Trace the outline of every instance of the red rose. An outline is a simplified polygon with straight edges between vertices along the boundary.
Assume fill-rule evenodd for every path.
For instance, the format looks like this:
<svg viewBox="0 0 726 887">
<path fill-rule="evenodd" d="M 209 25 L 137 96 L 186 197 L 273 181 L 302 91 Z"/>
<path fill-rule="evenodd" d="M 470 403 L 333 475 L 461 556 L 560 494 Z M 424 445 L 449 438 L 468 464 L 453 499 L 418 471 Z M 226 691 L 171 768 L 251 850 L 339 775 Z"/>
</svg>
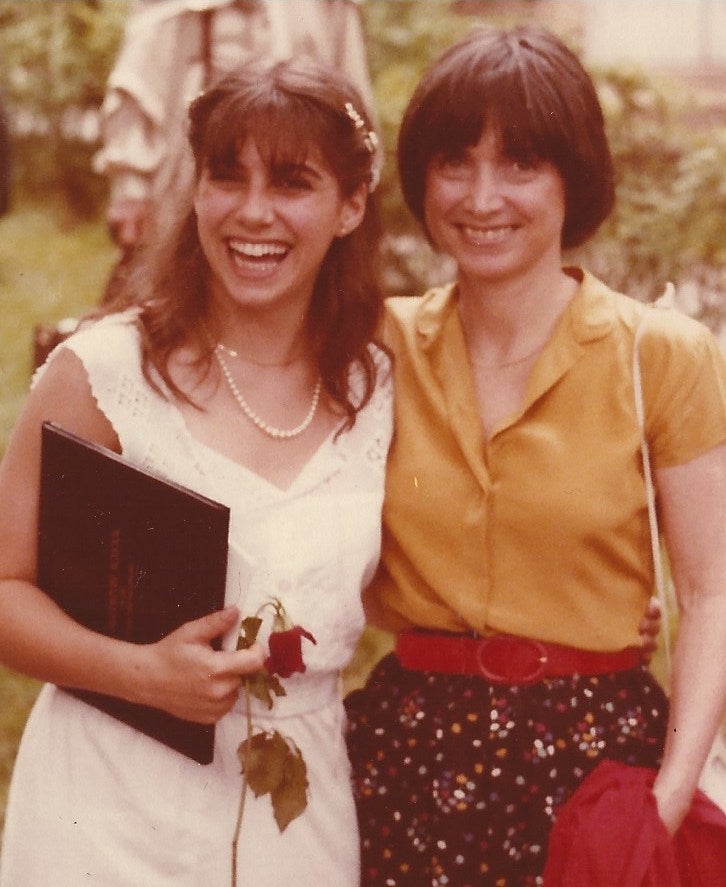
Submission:
<svg viewBox="0 0 726 887">
<path fill-rule="evenodd" d="M 286 631 L 273 632 L 269 639 L 269 656 L 265 662 L 265 667 L 270 673 L 275 674 L 282 678 L 290 677 L 295 672 L 305 673 L 306 668 L 302 655 L 301 644 L 303 636 L 315 644 L 316 640 L 312 634 L 297 624 Z"/>
</svg>

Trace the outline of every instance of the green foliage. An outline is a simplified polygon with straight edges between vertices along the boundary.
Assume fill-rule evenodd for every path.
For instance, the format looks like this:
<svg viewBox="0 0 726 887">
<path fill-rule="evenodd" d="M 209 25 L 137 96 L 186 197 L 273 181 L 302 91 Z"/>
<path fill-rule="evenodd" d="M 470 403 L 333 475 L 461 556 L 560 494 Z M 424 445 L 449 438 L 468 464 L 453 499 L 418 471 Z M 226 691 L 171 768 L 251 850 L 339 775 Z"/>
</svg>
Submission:
<svg viewBox="0 0 726 887">
<path fill-rule="evenodd" d="M 617 166 L 619 199 L 615 211 L 594 240 L 576 256 L 614 287 L 647 298 L 660 291 L 668 279 L 690 298 L 687 309 L 716 328 L 723 319 L 726 260 L 726 121 L 709 122 L 692 94 L 640 71 L 619 69 L 593 72 L 603 100 Z M 0 87 L 14 116 L 16 136 L 15 168 L 21 191 L 39 193 L 60 190 L 71 212 L 78 216 L 97 214 L 105 196 L 105 182 L 92 172 L 91 157 L 98 146 L 91 135 L 80 137 L 84 125 L 93 126 L 130 6 L 126 0 L 97 0 L 0 2 Z M 399 120 L 421 74 L 445 48 L 474 27 L 489 23 L 514 24 L 516 15 L 506 15 L 507 4 L 497 3 L 477 16 L 462 14 L 451 0 L 366 0 L 362 7 L 378 116 L 386 160 L 380 190 L 384 223 L 388 233 L 384 250 L 385 286 L 389 293 L 413 294 L 451 276 L 452 264 L 432 252 L 404 205 L 397 182 L 395 148 Z"/>
<path fill-rule="evenodd" d="M 3 308 L 3 321 L 0 332 L 0 457 L 3 452 L 12 426 L 27 392 L 32 368 L 33 330 L 36 324 L 54 323 L 65 317 L 79 316 L 99 301 L 107 277 L 115 258 L 115 250 L 108 238 L 104 225 L 99 222 L 86 222 L 69 227 L 63 210 L 46 201 L 44 206 L 33 204 L 18 205 L 11 214 L 0 219 L 0 304 Z"/>
<path fill-rule="evenodd" d="M 691 293 L 690 311 L 715 328 L 724 320 L 723 292 L 726 287 L 726 181 L 722 173 L 726 165 L 726 119 L 721 127 L 699 125 L 697 97 L 671 83 L 658 81 L 642 72 L 618 69 L 594 72 L 605 114 L 617 172 L 617 202 L 615 210 L 593 241 L 579 254 L 589 267 L 617 288 L 649 300 L 660 293 L 669 279 Z"/>
<path fill-rule="evenodd" d="M 14 121 L 14 169 L 18 187 L 32 194 L 43 194 L 60 188 L 70 207 L 82 217 L 95 213 L 105 195 L 105 182 L 91 171 L 91 158 L 96 148 L 96 111 L 101 104 L 109 71 L 116 55 L 128 8 L 125 0 L 74 0 L 68 3 L 50 0 L 23 2 L 0 2 L 0 84 Z"/>
<path fill-rule="evenodd" d="M 3 321 L 0 330 L 0 457 L 4 451 L 10 431 L 27 393 L 31 373 L 33 328 L 38 323 L 55 322 L 66 316 L 77 316 L 98 301 L 104 282 L 114 258 L 114 252 L 101 223 L 87 222 L 69 229 L 65 224 L 65 214 L 52 204 L 16 206 L 12 213 L 0 220 L 0 304 L 3 308 Z M 8 782 L 18 742 L 38 686 L 36 682 L 0 667 L 0 832 L 2 828 Z"/>
<path fill-rule="evenodd" d="M 393 635 L 380 629 L 369 626 L 364 631 L 359 641 L 351 661 L 343 672 L 343 691 L 344 695 L 363 687 L 370 672 L 382 657 L 391 652 L 394 646 L 394 639 Z"/>
<path fill-rule="evenodd" d="M 283 832 L 290 822 L 302 814 L 307 807 L 308 787 L 307 768 L 300 750 L 277 730 L 256 732 L 240 745 L 238 753 L 243 772 L 256 798 L 269 793 L 271 799 L 272 809 L 279 831 Z"/>
</svg>

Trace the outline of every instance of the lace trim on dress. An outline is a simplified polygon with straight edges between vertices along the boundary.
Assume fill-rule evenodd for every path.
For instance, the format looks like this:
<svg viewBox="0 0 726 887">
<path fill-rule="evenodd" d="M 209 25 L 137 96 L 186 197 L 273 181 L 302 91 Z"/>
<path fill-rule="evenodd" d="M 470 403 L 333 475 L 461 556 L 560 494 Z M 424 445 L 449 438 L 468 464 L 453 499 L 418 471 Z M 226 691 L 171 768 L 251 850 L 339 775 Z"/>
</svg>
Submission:
<svg viewBox="0 0 726 887">
<path fill-rule="evenodd" d="M 133 309 L 121 314 L 107 316 L 75 333 L 58 348 L 68 347 L 78 356 L 86 369 L 92 393 L 100 409 L 111 423 L 119 438 L 123 456 L 168 478 L 188 476 L 190 461 L 195 466 L 201 485 L 213 497 L 219 480 L 211 477 L 199 450 L 171 396 L 166 397 L 151 388 L 143 375 L 139 353 L 139 334 L 134 322 L 137 311 Z M 342 460 L 362 452 L 369 463 L 380 464 L 386 460 L 392 429 L 393 382 L 389 357 L 373 343 L 370 347 L 376 369 L 376 385 L 370 400 L 358 414 L 353 428 L 334 439 L 335 455 Z M 350 383 L 353 394 L 362 393 L 363 375 L 360 369 L 352 369 Z M 46 364 L 35 373 L 33 385 L 41 376 L 52 356 Z M 260 492 L 260 502 L 267 498 Z"/>
</svg>

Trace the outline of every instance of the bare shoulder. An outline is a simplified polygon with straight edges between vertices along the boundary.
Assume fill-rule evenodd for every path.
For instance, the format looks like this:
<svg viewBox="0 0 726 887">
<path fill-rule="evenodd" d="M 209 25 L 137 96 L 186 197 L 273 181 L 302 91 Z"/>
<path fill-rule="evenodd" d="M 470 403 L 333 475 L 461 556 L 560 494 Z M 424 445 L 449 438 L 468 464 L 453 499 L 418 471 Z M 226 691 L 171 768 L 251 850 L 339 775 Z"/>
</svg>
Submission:
<svg viewBox="0 0 726 887">
<path fill-rule="evenodd" d="M 29 395 L 16 424 L 0 467 L 0 536 L 4 541 L 0 555 L 0 576 L 32 579 L 35 571 L 35 549 L 37 534 L 37 506 L 39 493 L 41 430 L 43 422 L 51 421 L 84 438 L 117 450 L 118 440 L 110 423 L 99 409 L 93 397 L 83 364 L 70 350 L 62 349 L 50 362 Z"/>
<path fill-rule="evenodd" d="M 111 423 L 100 409 L 93 394 L 86 370 L 81 359 L 71 349 L 61 349 L 35 384 L 28 398 L 19 423 L 29 422 L 39 428 L 43 421 L 52 421 L 81 437 L 115 450 L 119 449 L 118 438 Z"/>
<path fill-rule="evenodd" d="M 62 349 L 46 368 L 29 394 L 15 426 L 0 468 L 0 497 L 4 498 L 11 488 L 15 492 L 27 482 L 36 483 L 40 454 L 41 426 L 46 421 L 53 422 L 81 437 L 114 449 L 119 450 L 118 439 L 111 424 L 99 408 L 93 396 L 85 369 L 80 359 L 68 349 Z"/>
</svg>

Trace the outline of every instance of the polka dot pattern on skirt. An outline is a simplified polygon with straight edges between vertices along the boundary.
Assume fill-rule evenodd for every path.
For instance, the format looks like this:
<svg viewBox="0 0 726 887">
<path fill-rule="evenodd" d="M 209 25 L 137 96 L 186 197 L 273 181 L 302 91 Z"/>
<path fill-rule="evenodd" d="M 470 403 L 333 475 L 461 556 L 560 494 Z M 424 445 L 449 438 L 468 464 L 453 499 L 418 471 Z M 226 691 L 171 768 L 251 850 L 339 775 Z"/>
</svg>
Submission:
<svg viewBox="0 0 726 887">
<path fill-rule="evenodd" d="M 534 685 L 513 687 L 491 684 L 477 676 L 452 676 L 404 670 L 392 653 L 377 666 L 365 688 L 348 696 L 349 744 L 362 841 L 362 887 L 530 887 L 541 884 L 549 832 L 558 810 L 588 773 L 604 758 L 641 766 L 658 766 L 662 752 L 667 714 L 666 696 L 647 670 L 639 668 L 614 674 L 547 679 Z"/>
</svg>

